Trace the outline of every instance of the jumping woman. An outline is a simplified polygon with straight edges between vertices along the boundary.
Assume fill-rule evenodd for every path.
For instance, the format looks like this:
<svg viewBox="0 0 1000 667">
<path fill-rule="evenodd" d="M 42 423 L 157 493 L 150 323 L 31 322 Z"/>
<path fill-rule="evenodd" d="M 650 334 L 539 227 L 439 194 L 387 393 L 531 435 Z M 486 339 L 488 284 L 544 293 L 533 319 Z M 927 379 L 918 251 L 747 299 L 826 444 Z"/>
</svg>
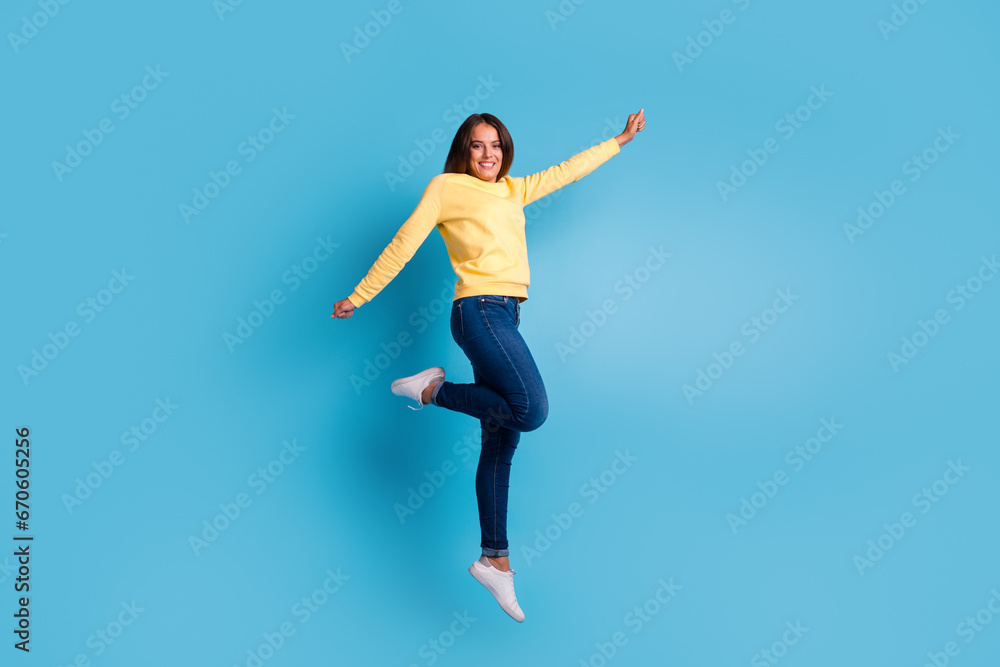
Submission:
<svg viewBox="0 0 1000 667">
<path fill-rule="evenodd" d="M 514 157 L 513 141 L 502 121 L 488 113 L 470 115 L 457 130 L 442 172 L 431 179 L 417 206 L 351 294 L 334 305 L 334 318 L 347 319 L 355 309 L 372 300 L 401 270 L 436 226 L 444 240 L 457 280 L 451 313 L 451 335 L 472 364 L 474 384 L 457 384 L 446 381 L 443 367 L 434 367 L 391 383 L 392 393 L 415 400 L 419 409 L 430 404 L 479 418 L 482 429 L 482 447 L 475 480 L 481 532 L 482 557 L 471 565 L 468 571 L 495 597 L 503 610 L 520 623 L 525 619 L 515 597 L 506 530 L 510 465 L 521 434 L 538 428 L 547 419 L 548 407 L 546 391 L 530 351 L 519 332 L 520 304 L 528 299 L 529 269 L 526 245 L 524 207 L 566 185 L 579 180 L 618 153 L 645 126 L 643 110 L 629 116 L 623 132 L 541 172 L 522 177 L 507 176 Z"/>
</svg>

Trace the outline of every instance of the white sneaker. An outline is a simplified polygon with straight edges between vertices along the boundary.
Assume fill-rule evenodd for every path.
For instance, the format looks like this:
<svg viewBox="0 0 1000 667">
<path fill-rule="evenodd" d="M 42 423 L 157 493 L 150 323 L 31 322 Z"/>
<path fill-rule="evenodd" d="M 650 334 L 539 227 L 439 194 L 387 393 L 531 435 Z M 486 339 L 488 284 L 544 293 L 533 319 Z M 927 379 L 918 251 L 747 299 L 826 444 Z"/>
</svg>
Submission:
<svg viewBox="0 0 1000 667">
<path fill-rule="evenodd" d="M 490 563 L 486 556 L 482 557 L 471 565 L 469 570 L 473 577 L 487 589 L 496 599 L 505 612 L 518 622 L 523 622 L 525 617 L 517 602 L 513 584 L 513 570 L 505 572 L 499 570 Z"/>
<path fill-rule="evenodd" d="M 440 367 L 432 367 L 415 375 L 398 379 L 392 382 L 391 387 L 392 392 L 396 395 L 407 397 L 416 400 L 419 407 L 407 406 L 412 409 L 418 410 L 425 406 L 421 399 L 422 392 L 432 383 L 444 381 L 444 369 Z"/>
</svg>

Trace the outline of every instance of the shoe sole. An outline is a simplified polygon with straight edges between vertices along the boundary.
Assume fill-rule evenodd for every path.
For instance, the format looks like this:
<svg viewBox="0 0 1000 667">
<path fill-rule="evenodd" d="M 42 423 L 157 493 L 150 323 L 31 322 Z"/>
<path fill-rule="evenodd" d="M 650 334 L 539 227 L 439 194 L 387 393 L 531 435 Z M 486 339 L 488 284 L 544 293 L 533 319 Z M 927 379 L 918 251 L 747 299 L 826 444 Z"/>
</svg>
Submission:
<svg viewBox="0 0 1000 667">
<path fill-rule="evenodd" d="M 523 622 L 523 619 L 519 619 L 513 616 L 504 606 L 500 601 L 498 596 L 498 592 L 488 581 L 481 578 L 480 570 L 483 566 L 477 561 L 470 566 L 469 571 L 472 576 L 491 593 L 503 610 L 514 620 L 518 622 Z"/>
</svg>

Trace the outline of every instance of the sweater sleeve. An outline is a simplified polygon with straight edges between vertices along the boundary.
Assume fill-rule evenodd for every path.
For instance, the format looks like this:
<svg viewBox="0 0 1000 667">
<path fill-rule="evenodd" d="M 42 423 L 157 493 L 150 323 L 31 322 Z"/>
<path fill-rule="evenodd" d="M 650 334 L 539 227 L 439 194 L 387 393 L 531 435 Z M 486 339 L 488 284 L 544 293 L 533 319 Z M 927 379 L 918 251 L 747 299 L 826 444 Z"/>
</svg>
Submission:
<svg viewBox="0 0 1000 667">
<path fill-rule="evenodd" d="M 447 174 L 439 174 L 430 181 L 414 211 L 399 229 L 391 241 L 379 256 L 367 274 L 356 287 L 348 298 L 357 308 L 373 299 L 401 270 L 412 257 L 437 223 L 441 206 L 441 194 Z"/>
<path fill-rule="evenodd" d="M 524 201 L 525 206 L 570 183 L 577 181 L 620 152 L 620 146 L 615 138 L 611 138 L 577 154 L 563 162 L 538 173 L 523 177 Z"/>
</svg>

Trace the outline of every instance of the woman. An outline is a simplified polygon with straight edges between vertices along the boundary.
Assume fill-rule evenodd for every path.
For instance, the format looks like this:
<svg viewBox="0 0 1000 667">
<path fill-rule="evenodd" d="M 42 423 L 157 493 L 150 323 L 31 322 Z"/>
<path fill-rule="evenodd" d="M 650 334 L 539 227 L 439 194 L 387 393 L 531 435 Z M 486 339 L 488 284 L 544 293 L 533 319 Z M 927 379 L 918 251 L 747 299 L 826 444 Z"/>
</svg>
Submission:
<svg viewBox="0 0 1000 667">
<path fill-rule="evenodd" d="M 546 420 L 548 409 L 546 391 L 530 351 L 518 331 L 521 303 L 528 299 L 529 274 L 523 207 L 584 176 L 618 153 L 644 126 L 644 110 L 630 114 L 624 132 L 541 172 L 523 177 L 507 176 L 515 153 L 508 129 L 493 114 L 472 114 L 462 123 L 454 138 L 442 173 L 432 178 L 413 212 L 350 296 L 337 302 L 332 317 L 344 319 L 373 298 L 400 272 L 435 226 L 447 245 L 450 260 L 458 278 L 451 313 L 451 335 L 472 363 L 474 384 L 457 384 L 445 381 L 444 368 L 434 367 L 391 383 L 392 393 L 416 400 L 418 408 L 431 404 L 477 417 L 482 425 L 482 447 L 475 481 L 481 529 L 482 557 L 469 568 L 471 574 L 492 593 L 504 610 L 519 623 L 525 618 L 515 598 L 506 531 L 506 520 L 510 464 L 521 433 L 536 429 Z"/>
</svg>

